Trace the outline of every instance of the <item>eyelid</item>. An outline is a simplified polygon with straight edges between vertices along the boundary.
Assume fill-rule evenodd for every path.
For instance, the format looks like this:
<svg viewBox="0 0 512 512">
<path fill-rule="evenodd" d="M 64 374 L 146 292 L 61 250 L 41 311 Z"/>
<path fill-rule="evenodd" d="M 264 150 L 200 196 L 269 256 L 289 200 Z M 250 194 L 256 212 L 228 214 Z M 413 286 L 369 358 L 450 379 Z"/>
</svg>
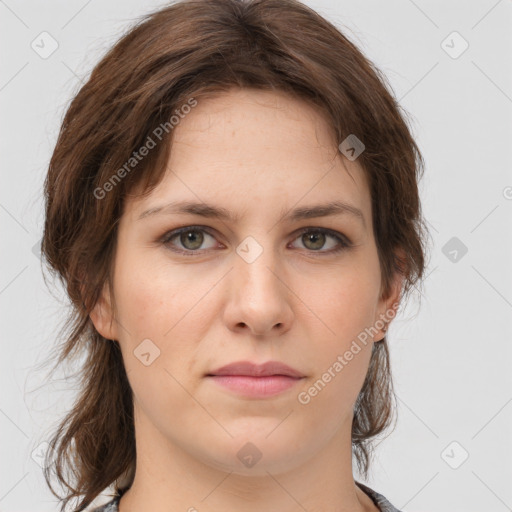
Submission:
<svg viewBox="0 0 512 512">
<path fill-rule="evenodd" d="M 338 253 L 353 247 L 352 241 L 344 234 L 328 228 L 317 226 L 306 226 L 298 229 L 294 232 L 290 241 L 292 242 L 297 239 L 300 235 L 310 232 L 320 232 L 337 240 L 338 244 L 337 248 L 328 250 L 320 250 L 316 251 L 312 250 L 304 249 L 307 253 L 315 256 L 330 255 Z M 161 244 L 166 245 L 170 245 L 170 241 L 184 232 L 191 231 L 201 231 L 206 233 L 216 239 L 217 237 L 213 229 L 208 226 L 196 225 L 188 225 L 167 231 L 156 240 Z M 176 253 L 189 256 L 202 255 L 211 249 L 183 250 L 175 248 L 170 248 L 170 250 Z"/>
<path fill-rule="evenodd" d="M 191 231 L 202 231 L 208 234 L 213 238 L 217 238 L 213 231 L 210 227 L 206 226 L 196 225 L 188 225 L 186 226 L 167 231 L 160 237 L 159 236 L 158 242 L 165 245 L 169 244 L 172 239 L 180 235 L 181 233 Z M 192 250 L 171 249 L 178 253 L 187 254 L 200 254 L 205 251 L 210 249 L 205 249 L 192 251 Z"/>
<path fill-rule="evenodd" d="M 307 226 L 303 228 L 301 228 L 292 235 L 294 236 L 293 240 L 295 240 L 298 236 L 307 232 L 320 232 L 332 237 L 338 240 L 342 244 L 346 246 L 352 246 L 352 242 L 347 236 L 340 232 L 328 228 L 311 226 Z M 320 252 L 331 252 L 329 251 L 317 251 Z"/>
</svg>

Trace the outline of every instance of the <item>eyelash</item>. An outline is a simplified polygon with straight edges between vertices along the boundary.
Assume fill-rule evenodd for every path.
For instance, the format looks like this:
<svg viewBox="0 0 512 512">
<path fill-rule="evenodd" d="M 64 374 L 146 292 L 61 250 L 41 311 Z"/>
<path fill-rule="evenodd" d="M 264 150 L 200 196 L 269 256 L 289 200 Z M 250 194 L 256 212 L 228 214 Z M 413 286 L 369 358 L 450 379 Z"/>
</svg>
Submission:
<svg viewBox="0 0 512 512">
<path fill-rule="evenodd" d="M 352 244 L 348 238 L 335 231 L 326 228 L 312 227 L 305 227 L 300 230 L 292 241 L 295 240 L 305 233 L 319 233 L 327 235 L 337 240 L 339 244 L 337 248 L 326 251 L 322 251 L 306 250 L 316 256 L 317 255 L 327 254 L 328 255 L 337 254 L 352 247 Z M 200 250 L 181 250 L 171 247 L 170 242 L 173 239 L 179 236 L 182 232 L 197 231 L 204 232 L 215 238 L 214 234 L 207 228 L 202 226 L 187 226 L 185 227 L 166 232 L 158 241 L 160 243 L 169 247 L 172 251 L 182 255 L 194 257 L 203 254 L 204 251 L 208 251 L 210 249 Z"/>
</svg>

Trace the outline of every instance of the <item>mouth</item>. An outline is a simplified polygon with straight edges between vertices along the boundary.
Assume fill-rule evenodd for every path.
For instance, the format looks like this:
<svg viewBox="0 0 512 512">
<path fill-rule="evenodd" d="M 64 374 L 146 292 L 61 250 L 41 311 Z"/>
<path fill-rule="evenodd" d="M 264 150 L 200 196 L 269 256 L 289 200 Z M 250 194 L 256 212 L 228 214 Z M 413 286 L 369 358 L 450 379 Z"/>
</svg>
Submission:
<svg viewBox="0 0 512 512">
<path fill-rule="evenodd" d="M 207 376 L 244 376 L 259 377 L 282 376 L 301 378 L 305 376 L 302 372 L 284 363 L 277 361 L 271 361 L 261 364 L 257 364 L 250 361 L 238 361 L 221 367 L 207 374 Z"/>
<path fill-rule="evenodd" d="M 283 363 L 272 361 L 259 365 L 248 361 L 239 361 L 241 362 L 232 363 L 217 369 L 205 376 L 210 380 L 230 391 L 243 396 L 255 398 L 266 398 L 280 394 L 292 388 L 305 377 L 301 372 Z"/>
<path fill-rule="evenodd" d="M 292 377 L 281 375 L 275 375 L 258 377 L 242 375 L 209 375 L 206 377 L 226 389 L 237 394 L 254 398 L 266 398 L 280 394 L 294 387 L 302 378 L 296 377 Z"/>
</svg>

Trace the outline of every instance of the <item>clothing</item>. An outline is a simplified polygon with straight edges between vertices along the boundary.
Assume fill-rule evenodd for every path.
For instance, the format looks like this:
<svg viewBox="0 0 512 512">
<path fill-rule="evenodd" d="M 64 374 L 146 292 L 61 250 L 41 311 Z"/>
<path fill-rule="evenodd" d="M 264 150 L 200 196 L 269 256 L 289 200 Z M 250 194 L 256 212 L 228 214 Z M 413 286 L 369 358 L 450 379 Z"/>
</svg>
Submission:
<svg viewBox="0 0 512 512">
<path fill-rule="evenodd" d="M 382 495 L 365 485 L 361 483 L 356 481 L 356 485 L 364 492 L 370 497 L 379 510 L 381 512 L 402 512 L 395 507 Z M 118 504 L 122 495 L 122 492 L 120 495 L 115 497 L 107 503 L 99 507 L 92 510 L 91 512 L 118 512 Z"/>
<path fill-rule="evenodd" d="M 360 488 L 364 492 L 369 496 L 380 511 L 381 512 L 402 512 L 395 507 L 382 495 L 365 485 L 361 483 L 356 481 L 356 483 Z"/>
</svg>

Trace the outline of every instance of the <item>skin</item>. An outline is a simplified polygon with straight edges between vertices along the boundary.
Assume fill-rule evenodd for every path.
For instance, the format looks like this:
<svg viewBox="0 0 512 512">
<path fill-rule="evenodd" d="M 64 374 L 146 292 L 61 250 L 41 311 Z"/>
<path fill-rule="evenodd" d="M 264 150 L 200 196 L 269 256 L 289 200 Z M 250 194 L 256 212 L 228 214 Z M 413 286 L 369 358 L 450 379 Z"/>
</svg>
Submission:
<svg viewBox="0 0 512 512">
<path fill-rule="evenodd" d="M 147 198 L 128 198 L 119 226 L 113 281 L 116 311 L 106 290 L 91 314 L 94 325 L 105 338 L 119 341 L 134 397 L 137 464 L 133 485 L 120 500 L 120 512 L 151 511 L 227 512 L 275 510 L 286 512 L 369 512 L 378 510 L 369 497 L 354 484 L 351 456 L 351 428 L 353 407 L 367 372 L 373 343 L 385 335 L 379 330 L 329 383 L 306 404 L 299 403 L 298 394 L 311 387 L 363 331 L 371 326 L 397 302 L 402 283 L 397 276 L 390 298 L 381 299 L 381 275 L 371 219 L 371 201 L 367 181 L 359 164 L 342 155 L 326 121 L 314 106 L 279 92 L 235 89 L 201 101 L 174 129 L 173 148 L 165 178 Z M 240 396 L 214 383 L 204 375 L 221 366 L 241 359 L 259 363 L 276 359 L 301 371 L 305 377 L 292 388 L 276 396 L 259 399 Z M 147 209 L 184 199 L 218 205 L 241 217 L 236 223 L 192 214 L 158 214 L 136 219 Z M 340 199 L 362 210 L 365 222 L 347 214 L 278 223 L 281 214 L 301 206 L 322 204 Z M 333 254 L 340 242 L 328 235 L 316 242 L 297 231 L 303 227 L 328 228 L 348 238 L 353 246 Z M 179 227 L 207 226 L 191 243 L 178 236 L 164 244 L 161 236 Z M 249 263 L 235 251 L 249 235 L 263 248 L 258 259 Z M 159 348 L 161 354 L 147 366 L 133 353 L 145 338 Z M 236 455 L 250 441 L 263 456 L 254 466 L 248 468 Z M 171 248 L 194 253 L 189 257 L 173 252 Z"/>
</svg>

